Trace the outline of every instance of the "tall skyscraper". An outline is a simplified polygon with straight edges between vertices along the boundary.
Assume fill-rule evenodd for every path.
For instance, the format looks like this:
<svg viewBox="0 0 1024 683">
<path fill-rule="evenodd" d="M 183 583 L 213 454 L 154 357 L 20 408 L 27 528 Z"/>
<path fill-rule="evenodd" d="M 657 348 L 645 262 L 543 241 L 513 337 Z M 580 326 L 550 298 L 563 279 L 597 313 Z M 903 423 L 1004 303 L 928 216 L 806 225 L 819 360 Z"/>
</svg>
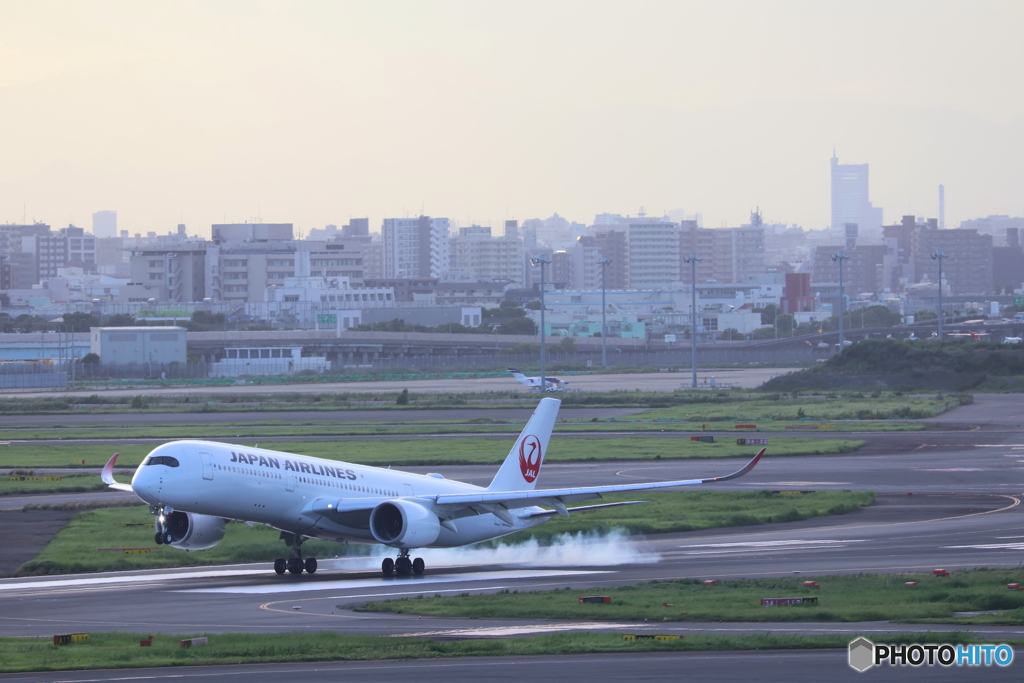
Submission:
<svg viewBox="0 0 1024 683">
<path fill-rule="evenodd" d="M 117 236 L 117 211 L 104 210 L 95 212 L 92 217 L 92 228 L 93 235 L 97 238 L 109 238 Z"/>
<path fill-rule="evenodd" d="M 859 238 L 869 243 L 880 243 L 883 219 L 881 208 L 874 207 L 869 199 L 869 164 L 840 164 L 835 154 L 831 159 L 831 228 L 838 235 L 843 235 L 847 224 L 857 224 Z"/>
</svg>

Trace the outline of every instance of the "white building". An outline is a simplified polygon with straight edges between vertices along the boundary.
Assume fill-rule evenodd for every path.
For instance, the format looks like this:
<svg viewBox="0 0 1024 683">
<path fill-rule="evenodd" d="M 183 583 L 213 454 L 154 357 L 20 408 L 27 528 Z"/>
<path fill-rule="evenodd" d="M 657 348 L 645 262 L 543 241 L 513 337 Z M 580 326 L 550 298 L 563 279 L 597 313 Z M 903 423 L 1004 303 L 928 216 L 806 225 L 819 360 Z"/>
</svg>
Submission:
<svg viewBox="0 0 1024 683">
<path fill-rule="evenodd" d="M 366 309 L 395 308 L 395 300 L 393 287 L 351 288 L 348 278 L 304 277 L 289 277 L 280 285 L 268 286 L 265 291 L 266 315 L 269 319 L 290 319 L 300 326 L 348 329 L 359 325 L 364 317 L 362 311 Z"/>
<path fill-rule="evenodd" d="M 384 219 L 382 228 L 383 242 L 383 262 L 385 278 L 405 278 L 440 277 L 449 268 L 449 231 L 450 221 L 446 218 L 434 218 L 426 216 L 415 218 L 396 218 Z"/>
<path fill-rule="evenodd" d="M 227 347 L 223 358 L 212 364 L 210 368 L 210 377 L 229 377 L 279 375 L 291 375 L 306 371 L 321 373 L 327 369 L 327 359 L 322 356 L 302 357 L 302 347 Z"/>
</svg>

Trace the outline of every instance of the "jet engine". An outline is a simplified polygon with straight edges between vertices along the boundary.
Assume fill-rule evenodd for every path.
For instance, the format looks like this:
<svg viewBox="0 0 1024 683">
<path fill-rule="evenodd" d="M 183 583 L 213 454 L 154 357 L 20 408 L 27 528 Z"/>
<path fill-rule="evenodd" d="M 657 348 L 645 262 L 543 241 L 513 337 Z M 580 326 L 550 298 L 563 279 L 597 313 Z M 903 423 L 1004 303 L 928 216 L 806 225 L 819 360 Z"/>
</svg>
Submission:
<svg viewBox="0 0 1024 683">
<path fill-rule="evenodd" d="M 439 537 L 441 527 L 437 515 L 421 505 L 403 500 L 393 500 L 380 503 L 372 511 L 370 517 L 370 529 L 375 539 L 381 543 L 398 548 L 418 548 L 430 545 Z"/>
<path fill-rule="evenodd" d="M 175 547 L 190 550 L 200 550 L 212 548 L 222 540 L 225 534 L 225 522 L 223 518 L 177 511 L 175 511 L 165 517 L 164 524 L 164 542 Z"/>
</svg>

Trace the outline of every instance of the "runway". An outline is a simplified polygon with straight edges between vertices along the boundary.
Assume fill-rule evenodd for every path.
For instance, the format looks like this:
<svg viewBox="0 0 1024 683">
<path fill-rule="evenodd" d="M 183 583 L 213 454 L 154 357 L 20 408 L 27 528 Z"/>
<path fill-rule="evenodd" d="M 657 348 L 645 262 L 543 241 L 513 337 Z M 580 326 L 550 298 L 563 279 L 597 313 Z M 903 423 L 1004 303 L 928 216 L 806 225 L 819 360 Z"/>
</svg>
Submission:
<svg viewBox="0 0 1024 683">
<path fill-rule="evenodd" d="M 658 579 L 707 578 L 721 579 L 865 572 L 901 572 L 1020 566 L 1024 557 L 1024 435 L 1006 423 L 975 431 L 901 433 L 893 438 L 919 440 L 904 443 L 899 452 L 803 457 L 768 457 L 747 477 L 720 487 L 738 490 L 846 489 L 878 491 L 878 505 L 853 513 L 790 523 L 652 536 L 646 539 L 608 538 L 593 544 L 564 543 L 549 549 L 421 551 L 429 570 L 421 577 L 384 579 L 379 573 L 379 557 L 323 560 L 316 576 L 276 576 L 267 565 L 250 565 L 0 580 L 0 635 L 48 636 L 54 633 L 105 630 L 184 634 L 230 632 L 333 631 L 382 635 L 416 635 L 435 638 L 489 638 L 570 630 L 653 631 L 678 634 L 725 633 L 872 634 L 881 641 L 887 632 L 969 630 L 991 642 L 1024 638 L 1024 626 L 945 626 L 883 623 L 851 624 L 686 623 L 628 624 L 533 620 L 440 618 L 356 612 L 351 608 L 367 601 L 421 595 L 547 590 L 569 586 L 583 594 L 605 587 Z M 713 475 L 734 471 L 741 460 L 611 462 L 545 465 L 540 486 L 551 487 Z M 793 680 L 797 656 L 822 665 L 808 680 L 820 680 L 823 669 L 846 675 L 845 655 L 832 653 L 734 653 L 719 655 L 678 654 L 666 656 L 663 674 L 705 661 L 749 677 L 772 660 L 784 667 L 786 680 Z M 486 484 L 494 474 L 494 466 L 408 468 L 443 472 L 446 477 Z M 314 667 L 351 667 L 352 675 L 385 676 L 394 663 L 309 665 Z M 610 663 L 593 671 L 594 680 L 630 678 L 608 658 Z M 870 674 L 917 675 L 925 671 L 885 670 Z M 245 667 L 226 669 L 215 676 L 228 680 Z M 928 669 L 930 678 L 941 680 L 947 670 Z M 468 674 L 481 660 L 462 660 Z M 30 680 L 82 680 L 35 677 Z M 574 658 L 553 658 L 562 665 Z M 985 670 L 986 679 L 1001 672 Z M 617 661 L 636 661 L 624 654 Z"/>
<path fill-rule="evenodd" d="M 811 650 L 807 651 L 770 651 L 592 654 L 563 656 L 484 657 L 399 661 L 271 664 L 198 667 L 176 667 L 165 669 L 129 669 L 0 675 L 3 683 L 93 683 L 140 680 L 170 680 L 176 683 L 250 683 L 255 680 L 264 683 L 293 683 L 297 681 L 344 681 L 348 683 L 377 683 L 390 680 L 406 680 L 421 683 L 445 683 L 455 680 L 490 681 L 516 683 L 526 680 L 537 683 L 563 683 L 574 680 L 584 680 L 596 683 L 619 683 L 623 681 L 712 680 L 746 680 L 764 683 L 816 683 L 826 680 L 838 683 L 869 680 L 885 683 L 901 683 L 905 681 L 927 681 L 959 683 L 972 673 L 981 681 L 1020 681 L 1019 667 L 1016 663 L 1004 669 L 992 667 L 967 671 L 960 667 L 878 667 L 860 675 L 846 664 L 846 650 Z"/>
<path fill-rule="evenodd" d="M 383 578 L 378 571 L 380 557 L 324 559 L 316 576 L 278 576 L 266 565 L 154 570 L 88 575 L 5 579 L 0 582 L 0 635 L 51 635 L 55 632 L 101 631 L 105 630 L 170 633 L 310 631 L 323 630 L 380 635 L 429 633 L 454 637 L 490 637 L 551 630 L 552 622 L 537 626 L 520 620 L 447 619 L 354 612 L 349 608 L 363 602 L 404 596 L 549 589 L 568 586 L 587 592 L 610 586 L 660 579 L 699 578 L 725 579 L 791 575 L 818 576 L 836 573 L 930 571 L 934 568 L 1016 567 L 1024 556 L 1024 510 L 1019 495 L 906 494 L 880 496 L 877 506 L 843 516 L 817 518 L 796 523 L 661 535 L 647 539 L 607 538 L 595 543 L 568 543 L 552 548 L 425 550 L 418 554 L 426 559 L 429 571 L 419 578 Z M 838 625 L 787 624 L 783 630 L 804 633 L 834 632 Z M 672 622 L 656 627 L 669 632 L 706 632 L 709 626 Z M 1024 627 L 983 627 L 982 632 L 1024 639 Z M 716 632 L 763 632 L 765 624 L 715 626 Z M 871 627 L 880 633 L 901 630 L 887 623 Z M 594 629 L 595 625 L 567 623 L 560 629 Z M 844 632 L 863 631 L 865 625 L 840 625 Z"/>
</svg>

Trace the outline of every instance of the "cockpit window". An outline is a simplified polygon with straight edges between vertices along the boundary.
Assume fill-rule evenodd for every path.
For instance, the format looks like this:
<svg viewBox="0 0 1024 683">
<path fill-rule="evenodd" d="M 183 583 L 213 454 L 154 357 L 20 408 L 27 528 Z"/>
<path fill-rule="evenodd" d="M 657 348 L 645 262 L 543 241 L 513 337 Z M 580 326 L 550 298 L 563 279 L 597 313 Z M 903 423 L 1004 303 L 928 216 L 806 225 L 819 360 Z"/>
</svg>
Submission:
<svg viewBox="0 0 1024 683">
<path fill-rule="evenodd" d="M 170 467 L 178 467 L 179 463 L 176 458 L 169 456 L 155 456 L 149 458 L 145 465 L 164 465 Z"/>
</svg>

